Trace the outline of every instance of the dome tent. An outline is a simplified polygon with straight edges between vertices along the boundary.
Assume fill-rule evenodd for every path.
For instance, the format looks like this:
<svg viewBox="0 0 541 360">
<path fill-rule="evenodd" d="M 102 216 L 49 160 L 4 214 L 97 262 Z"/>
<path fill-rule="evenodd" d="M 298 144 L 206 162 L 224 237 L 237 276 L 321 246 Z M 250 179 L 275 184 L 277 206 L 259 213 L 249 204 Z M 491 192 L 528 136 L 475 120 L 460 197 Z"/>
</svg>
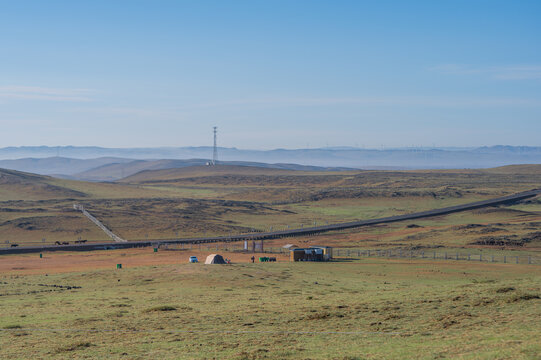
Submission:
<svg viewBox="0 0 541 360">
<path fill-rule="evenodd" d="M 226 264 L 226 263 L 224 259 L 221 255 L 217 254 L 212 254 L 206 257 L 205 264 Z"/>
</svg>

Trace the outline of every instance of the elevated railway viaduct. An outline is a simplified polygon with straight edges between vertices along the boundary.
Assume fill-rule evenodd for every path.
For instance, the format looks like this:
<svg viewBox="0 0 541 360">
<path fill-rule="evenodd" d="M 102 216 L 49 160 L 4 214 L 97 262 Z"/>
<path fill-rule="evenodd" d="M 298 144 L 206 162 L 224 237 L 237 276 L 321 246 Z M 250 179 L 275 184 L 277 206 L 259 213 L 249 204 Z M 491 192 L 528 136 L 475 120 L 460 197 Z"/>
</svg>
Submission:
<svg viewBox="0 0 541 360">
<path fill-rule="evenodd" d="M 226 236 L 221 236 L 179 239 L 171 239 L 148 241 L 117 242 L 103 243 L 80 244 L 56 246 L 37 246 L 27 247 L 5 248 L 0 249 L 0 255 L 5 254 L 14 254 L 33 253 L 49 251 L 85 251 L 119 249 L 156 246 L 158 244 L 192 244 L 222 242 L 230 242 L 250 240 L 264 240 L 288 237 L 303 236 L 310 235 L 332 231 L 348 229 L 366 226 L 411 220 L 444 215 L 487 207 L 514 203 L 529 198 L 534 197 L 541 194 L 541 188 L 531 190 L 493 199 L 419 212 L 401 215 L 372 219 L 310 227 L 299 229 L 292 229 L 280 231 L 264 232 Z"/>
</svg>

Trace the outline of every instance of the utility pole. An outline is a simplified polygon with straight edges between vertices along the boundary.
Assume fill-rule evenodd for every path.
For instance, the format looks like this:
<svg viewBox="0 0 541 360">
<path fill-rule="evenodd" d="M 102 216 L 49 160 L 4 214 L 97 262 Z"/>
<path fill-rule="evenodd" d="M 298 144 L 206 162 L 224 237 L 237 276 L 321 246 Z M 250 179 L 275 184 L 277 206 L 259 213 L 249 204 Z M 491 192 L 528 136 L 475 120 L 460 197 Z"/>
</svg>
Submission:
<svg viewBox="0 0 541 360">
<path fill-rule="evenodd" d="M 217 160 L 218 156 L 217 145 L 217 127 L 215 126 L 213 127 L 214 139 L 213 154 L 212 165 L 216 165 Z"/>
</svg>

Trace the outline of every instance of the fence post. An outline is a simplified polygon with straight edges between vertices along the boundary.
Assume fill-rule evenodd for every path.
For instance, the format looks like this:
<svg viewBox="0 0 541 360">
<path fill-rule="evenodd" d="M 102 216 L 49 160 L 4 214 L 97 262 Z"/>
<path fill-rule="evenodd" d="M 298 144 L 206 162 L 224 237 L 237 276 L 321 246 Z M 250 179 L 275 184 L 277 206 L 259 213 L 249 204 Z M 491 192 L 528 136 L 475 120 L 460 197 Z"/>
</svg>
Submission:
<svg viewBox="0 0 541 360">
<path fill-rule="evenodd" d="M 506 256 L 504 254 L 504 263 L 506 263 Z"/>
<path fill-rule="evenodd" d="M 433 259 L 436 259 L 436 252 L 433 252 Z"/>
<path fill-rule="evenodd" d="M 457 252 L 456 256 L 456 260 L 459 260 L 459 255 Z"/>
<path fill-rule="evenodd" d="M 481 263 L 482 259 L 482 254 L 480 254 L 480 258 L 479 260 Z"/>
<path fill-rule="evenodd" d="M 445 251 L 444 256 L 445 261 L 447 258 L 447 254 Z"/>
<path fill-rule="evenodd" d="M 494 255 L 492 255 L 491 258 L 491 262 L 494 262 Z"/>
<path fill-rule="evenodd" d="M 516 264 L 520 263 L 519 262 L 519 258 L 520 257 L 516 256 Z"/>
<path fill-rule="evenodd" d="M 425 251 L 421 252 L 421 255 L 424 260 L 425 255 L 424 257 L 424 252 Z"/>
<path fill-rule="evenodd" d="M 531 264 L 531 257 L 529 254 L 528 259 L 528 264 Z"/>
<path fill-rule="evenodd" d="M 471 255 L 469 253 L 468 255 L 468 261 L 472 260 L 471 259 Z"/>
<path fill-rule="evenodd" d="M 367 256 L 370 257 L 370 250 L 367 251 Z"/>
</svg>

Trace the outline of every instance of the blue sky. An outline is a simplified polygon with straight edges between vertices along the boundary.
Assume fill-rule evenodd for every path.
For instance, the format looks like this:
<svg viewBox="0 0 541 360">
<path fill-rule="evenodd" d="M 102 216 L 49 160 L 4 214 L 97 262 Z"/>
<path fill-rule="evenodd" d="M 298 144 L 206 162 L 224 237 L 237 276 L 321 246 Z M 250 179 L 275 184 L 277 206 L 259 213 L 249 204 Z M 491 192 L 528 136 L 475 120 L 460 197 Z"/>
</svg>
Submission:
<svg viewBox="0 0 541 360">
<path fill-rule="evenodd" d="M 39 145 L 93 145 L 115 147 L 211 145 L 213 125 L 219 126 L 219 145 L 258 149 L 339 146 L 379 147 L 418 146 L 476 146 L 502 144 L 541 146 L 541 20 L 541 1 L 290 1 L 0 1 L 0 146 Z"/>
</svg>

